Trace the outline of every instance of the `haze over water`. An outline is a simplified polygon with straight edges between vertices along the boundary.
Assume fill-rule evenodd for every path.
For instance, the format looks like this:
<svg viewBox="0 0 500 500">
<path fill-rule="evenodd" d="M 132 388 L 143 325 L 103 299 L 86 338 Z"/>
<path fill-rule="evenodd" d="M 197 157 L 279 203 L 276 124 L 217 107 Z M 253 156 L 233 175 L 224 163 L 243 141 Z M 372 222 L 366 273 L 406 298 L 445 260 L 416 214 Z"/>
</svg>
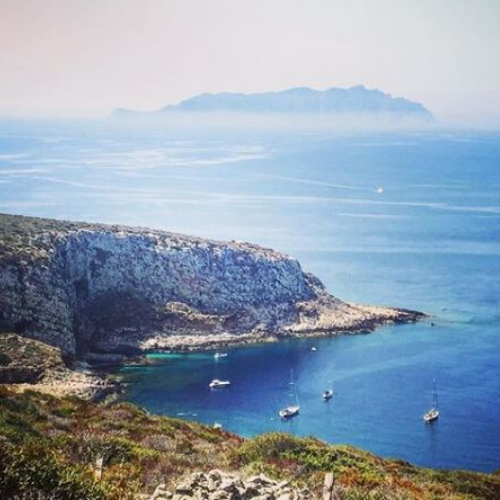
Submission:
<svg viewBox="0 0 500 500">
<path fill-rule="evenodd" d="M 491 471 L 500 465 L 500 133 L 456 132 L 361 134 L 283 134 L 245 133 L 199 137 L 160 129 L 153 132 L 119 130 L 101 125 L 27 125 L 20 122 L 4 124 L 0 138 L 0 212 L 147 226 L 208 237 L 251 241 L 297 256 L 305 270 L 314 272 L 334 294 L 345 300 L 404 307 L 431 313 L 433 322 L 383 328 L 372 334 L 316 340 L 293 341 L 230 350 L 228 357 L 215 362 L 212 353 L 155 357 L 156 366 L 123 368 L 122 373 L 131 383 L 125 397 L 155 412 L 196 419 L 246 435 L 272 430 L 287 430 L 303 436 L 312 434 L 330 442 L 353 444 L 382 455 L 402 458 L 421 465 Z M 297 381 L 302 414 L 291 422 L 283 423 L 277 417 L 277 409 L 290 403 L 288 379 L 292 367 Z M 433 377 L 437 380 L 442 415 L 432 427 L 422 422 L 422 414 L 429 409 Z M 229 378 L 233 384 L 228 391 L 209 392 L 207 383 L 214 377 Z M 321 401 L 321 394 L 332 380 L 337 394 L 327 405 Z"/>
</svg>

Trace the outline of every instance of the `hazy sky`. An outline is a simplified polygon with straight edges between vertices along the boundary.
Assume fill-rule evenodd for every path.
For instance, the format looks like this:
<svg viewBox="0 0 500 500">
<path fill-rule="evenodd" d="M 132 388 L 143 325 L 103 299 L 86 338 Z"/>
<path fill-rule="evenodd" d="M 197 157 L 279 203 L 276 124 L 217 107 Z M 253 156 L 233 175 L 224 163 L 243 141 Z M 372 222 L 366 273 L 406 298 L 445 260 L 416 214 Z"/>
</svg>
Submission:
<svg viewBox="0 0 500 500">
<path fill-rule="evenodd" d="M 500 0 L 0 0 L 0 115 L 102 115 L 117 107 L 153 109 L 199 93 L 227 90 L 249 92 L 300 86 L 319 88 L 362 84 L 422 102 L 442 119 L 470 119 L 476 121 L 500 121 Z"/>
</svg>

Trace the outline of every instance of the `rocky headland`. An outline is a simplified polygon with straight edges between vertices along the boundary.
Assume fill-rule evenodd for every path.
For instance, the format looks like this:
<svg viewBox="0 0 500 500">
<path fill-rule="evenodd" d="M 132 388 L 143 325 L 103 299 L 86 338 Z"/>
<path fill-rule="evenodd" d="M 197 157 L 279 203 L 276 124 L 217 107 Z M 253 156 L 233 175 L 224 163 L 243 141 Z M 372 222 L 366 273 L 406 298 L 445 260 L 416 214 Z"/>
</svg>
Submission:
<svg viewBox="0 0 500 500">
<path fill-rule="evenodd" d="M 401 309 L 368 306 L 344 302 L 330 294 L 318 278 L 304 271 L 297 260 L 276 251 L 247 243 L 214 241 L 150 229 L 80 223 L 0 214 L 0 329 L 38 340 L 60 349 L 63 354 L 87 360 L 119 360 L 122 355 L 134 355 L 148 350 L 202 348 L 280 338 L 369 331 L 384 323 L 417 321 L 421 313 Z"/>
</svg>

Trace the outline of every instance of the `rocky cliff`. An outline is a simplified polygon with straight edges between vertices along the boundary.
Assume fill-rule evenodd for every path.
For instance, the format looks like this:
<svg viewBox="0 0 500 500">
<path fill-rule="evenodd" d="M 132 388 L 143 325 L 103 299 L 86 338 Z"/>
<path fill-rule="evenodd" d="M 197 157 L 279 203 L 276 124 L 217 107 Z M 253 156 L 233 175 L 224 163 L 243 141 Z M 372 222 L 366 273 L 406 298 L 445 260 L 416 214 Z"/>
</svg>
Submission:
<svg viewBox="0 0 500 500">
<path fill-rule="evenodd" d="M 68 222 L 0 214 L 0 328 L 38 339 L 72 354 L 87 355 L 92 352 L 136 352 L 142 349 L 205 343 L 209 341 L 234 341 L 264 337 L 366 330 L 385 322 L 415 321 L 420 314 L 404 310 L 363 306 L 343 302 L 330 295 L 316 276 L 303 272 L 297 260 L 272 250 L 245 243 L 212 241 L 149 229 Z"/>
</svg>

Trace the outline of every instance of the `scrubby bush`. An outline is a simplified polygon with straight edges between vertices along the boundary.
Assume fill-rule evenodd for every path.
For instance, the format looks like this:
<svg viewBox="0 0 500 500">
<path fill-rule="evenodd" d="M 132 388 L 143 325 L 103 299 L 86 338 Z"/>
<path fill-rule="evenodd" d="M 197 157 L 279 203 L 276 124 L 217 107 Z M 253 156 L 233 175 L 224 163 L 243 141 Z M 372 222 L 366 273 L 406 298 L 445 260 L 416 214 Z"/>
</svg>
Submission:
<svg viewBox="0 0 500 500">
<path fill-rule="evenodd" d="M 104 485 L 97 483 L 94 479 L 91 471 L 82 467 L 60 461 L 56 455 L 46 447 L 32 442 L 27 442 L 19 446 L 10 445 L 4 441 L 0 441 L 0 498 L 4 499 L 23 498 L 36 498 L 56 500 L 105 500 L 107 496 Z"/>
<path fill-rule="evenodd" d="M 10 364 L 11 360 L 11 358 L 7 355 L 4 353 L 0 351 L 0 366 L 6 366 Z"/>
</svg>

